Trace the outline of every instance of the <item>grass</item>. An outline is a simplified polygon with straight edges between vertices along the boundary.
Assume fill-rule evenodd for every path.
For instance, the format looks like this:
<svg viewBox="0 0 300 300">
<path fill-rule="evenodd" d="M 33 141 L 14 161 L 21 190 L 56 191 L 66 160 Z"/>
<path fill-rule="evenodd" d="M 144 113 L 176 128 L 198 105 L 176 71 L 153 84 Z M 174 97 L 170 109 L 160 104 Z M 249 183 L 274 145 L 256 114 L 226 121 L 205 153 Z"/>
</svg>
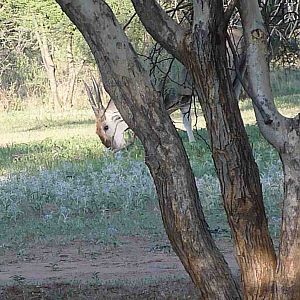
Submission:
<svg viewBox="0 0 300 300">
<path fill-rule="evenodd" d="M 0 145 L 8 145 L 24 143 L 37 142 L 47 138 L 57 140 L 62 140 L 76 136 L 92 138 L 96 139 L 94 132 L 95 132 L 94 123 L 94 116 L 90 110 L 77 110 L 58 113 L 41 109 L 35 109 L 37 110 L 23 111 L 12 111 L 8 113 L 1 113 L 0 129 L 1 135 Z"/>
<path fill-rule="evenodd" d="M 153 185 L 147 170 L 142 162 L 127 158 L 120 157 L 114 158 L 109 154 L 104 154 L 99 158 L 95 158 L 86 151 L 86 161 L 73 161 L 72 152 L 71 150 L 67 157 L 58 156 L 54 167 L 51 157 L 46 160 L 44 165 L 31 173 L 33 165 L 29 164 L 29 172 L 24 170 L 15 174 L 10 174 L 9 179 L 3 179 L 0 186 L 0 217 L 3 229 L 0 234 L 0 239 L 6 243 L 19 244 L 28 242 L 57 240 L 57 235 L 65 240 L 80 238 L 95 240 L 106 242 L 116 235 L 141 234 L 144 229 L 150 231 L 157 226 L 156 220 L 160 217 L 156 212 L 154 215 L 144 214 L 145 207 L 156 206 Z M 140 220 L 140 226 L 136 226 L 136 220 Z"/>
<path fill-rule="evenodd" d="M 0 113 L 0 214 L 0 251 L 12 247 L 24 247 L 37 243 L 64 243 L 77 238 L 104 243 L 118 243 L 118 236 L 127 235 L 142 235 L 155 236 L 164 234 L 153 182 L 143 161 L 143 151 L 141 145 L 137 143 L 127 151 L 120 152 L 115 155 L 103 148 L 94 132 L 93 116 L 91 111 L 82 110 L 56 114 L 40 111 Z M 180 131 L 196 177 L 203 208 L 212 232 L 217 235 L 230 235 L 221 201 L 218 181 L 216 177 L 210 151 L 206 143 L 207 133 L 205 129 L 197 128 L 197 142 L 192 144 L 187 143 L 186 135 Z M 247 99 L 241 103 L 241 109 L 256 160 L 259 166 L 271 231 L 273 236 L 278 236 L 280 206 L 282 194 L 282 174 L 281 165 L 277 154 L 261 136 L 256 126 L 250 103 Z M 276 102 L 282 114 L 291 115 L 300 109 L 298 97 L 294 95 L 276 98 Z M 199 124 L 204 124 L 200 117 Z"/>
<path fill-rule="evenodd" d="M 300 85 L 299 87 L 300 74 L 299 69 L 288 68 L 282 69 L 284 68 L 277 68 L 271 72 L 271 78 L 272 88 L 274 95 L 278 97 L 281 96 L 287 96 L 300 94 Z"/>
</svg>

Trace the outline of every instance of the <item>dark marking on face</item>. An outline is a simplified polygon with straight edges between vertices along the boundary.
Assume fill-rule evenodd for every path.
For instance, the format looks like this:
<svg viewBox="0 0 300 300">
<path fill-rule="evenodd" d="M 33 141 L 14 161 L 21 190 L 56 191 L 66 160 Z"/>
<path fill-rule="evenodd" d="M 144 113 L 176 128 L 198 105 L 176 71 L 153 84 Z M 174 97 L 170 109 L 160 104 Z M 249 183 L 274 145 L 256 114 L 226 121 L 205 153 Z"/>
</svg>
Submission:
<svg viewBox="0 0 300 300">
<path fill-rule="evenodd" d="M 112 142 L 110 138 L 107 136 L 106 132 L 109 128 L 108 125 L 103 125 L 103 120 L 101 119 L 96 121 L 96 133 L 99 137 L 101 141 L 104 145 L 105 147 L 110 148 L 112 146 Z"/>
</svg>

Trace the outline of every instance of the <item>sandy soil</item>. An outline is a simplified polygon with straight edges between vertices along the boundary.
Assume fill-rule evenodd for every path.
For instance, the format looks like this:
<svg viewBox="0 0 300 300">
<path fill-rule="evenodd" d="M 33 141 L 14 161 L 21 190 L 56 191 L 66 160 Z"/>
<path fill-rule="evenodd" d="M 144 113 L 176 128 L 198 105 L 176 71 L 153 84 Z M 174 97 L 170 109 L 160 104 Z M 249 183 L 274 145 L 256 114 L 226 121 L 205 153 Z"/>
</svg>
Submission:
<svg viewBox="0 0 300 300">
<path fill-rule="evenodd" d="M 98 244 L 92 244 L 81 241 L 76 241 L 69 245 L 57 246 L 44 246 L 27 249 L 22 255 L 18 255 L 11 250 L 1 254 L 0 259 L 0 281 L 2 288 L 0 294 L 0 299 L 135 299 L 143 295 L 143 299 L 181 299 L 197 297 L 197 293 L 179 260 L 170 247 L 168 241 L 154 242 L 148 239 L 139 237 L 123 237 L 119 246 L 109 247 Z M 218 245 L 221 249 L 234 274 L 237 275 L 238 270 L 236 262 L 232 252 L 232 247 L 229 242 L 218 241 Z M 65 294 L 64 298 L 50 298 L 56 293 L 67 293 L 71 290 L 76 294 L 69 298 Z M 80 285 L 80 292 L 75 293 Z M 80 298 L 84 290 L 85 296 Z M 93 286 L 95 293 L 90 290 Z M 31 297 L 34 293 L 35 297 Z"/>
</svg>

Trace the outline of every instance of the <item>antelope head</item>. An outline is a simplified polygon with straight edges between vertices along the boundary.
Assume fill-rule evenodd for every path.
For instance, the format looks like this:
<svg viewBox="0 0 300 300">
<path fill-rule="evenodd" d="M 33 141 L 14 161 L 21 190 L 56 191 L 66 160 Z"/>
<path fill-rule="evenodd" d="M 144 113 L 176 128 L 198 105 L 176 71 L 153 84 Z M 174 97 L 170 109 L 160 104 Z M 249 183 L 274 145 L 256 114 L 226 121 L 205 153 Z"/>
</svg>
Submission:
<svg viewBox="0 0 300 300">
<path fill-rule="evenodd" d="M 92 89 L 84 82 L 85 86 L 88 96 L 88 98 L 94 112 L 96 119 L 96 133 L 99 137 L 101 141 L 106 147 L 116 151 L 126 147 L 126 142 L 124 137 L 124 133 L 128 128 L 128 126 L 122 118 L 120 114 L 115 106 L 114 102 L 110 99 L 110 100 L 105 108 L 102 102 L 99 86 L 96 82 L 94 78 L 92 78 Z"/>
</svg>

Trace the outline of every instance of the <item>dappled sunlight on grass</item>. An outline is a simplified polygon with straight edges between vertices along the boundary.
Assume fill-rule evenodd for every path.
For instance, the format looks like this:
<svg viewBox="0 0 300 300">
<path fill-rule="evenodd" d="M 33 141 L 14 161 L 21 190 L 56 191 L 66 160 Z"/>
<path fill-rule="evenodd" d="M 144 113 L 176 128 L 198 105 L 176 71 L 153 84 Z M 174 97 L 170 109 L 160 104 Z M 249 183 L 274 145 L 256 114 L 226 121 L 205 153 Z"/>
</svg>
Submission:
<svg viewBox="0 0 300 300">
<path fill-rule="evenodd" d="M 25 245 L 32 242 L 55 240 L 58 235 L 60 241 L 83 237 L 88 240 L 98 239 L 103 242 L 113 241 L 121 234 L 136 234 L 163 235 L 164 233 L 154 187 L 148 171 L 143 161 L 143 152 L 141 144 L 137 142 L 129 150 L 114 154 L 109 151 L 105 151 L 98 140 L 80 137 L 62 140 L 45 139 L 41 142 L 36 142 L 3 147 L 0 150 L 1 173 L 5 175 L 0 181 L 0 225 L 3 230 L 2 241 Z M 230 236 L 211 156 L 208 146 L 204 141 L 207 137 L 207 130 L 201 129 L 196 133 L 197 143 L 188 143 L 185 132 L 180 132 L 192 164 L 203 208 L 212 232 L 217 235 Z M 260 168 L 269 219 L 275 236 L 279 221 L 278 216 L 281 194 L 280 182 L 282 174 L 277 154 L 263 139 L 256 126 L 251 125 L 246 128 L 253 147 L 254 155 Z"/>
<path fill-rule="evenodd" d="M 38 111 L 24 111 L 0 112 L 0 145 L 14 144 L 19 143 L 26 143 L 36 141 L 40 141 L 47 138 L 58 139 L 63 139 L 77 136 L 92 137 L 96 138 L 95 131 L 95 125 L 94 116 L 92 110 L 69 111 L 57 113 L 42 110 Z"/>
<path fill-rule="evenodd" d="M 82 128 L 74 126 L 73 128 L 63 128 L 51 129 L 39 130 L 20 132 L 8 133 L 4 133 L 0 134 L 1 141 L 0 146 L 8 146 L 16 144 L 33 142 L 42 141 L 46 139 L 63 140 L 67 138 L 78 137 L 78 138 L 84 136 L 98 141 L 99 139 L 95 134 L 95 128 L 94 124 Z"/>
<path fill-rule="evenodd" d="M 300 111 L 300 94 L 298 95 L 285 96 L 277 97 L 275 99 L 275 104 L 279 112 L 283 115 L 287 117 L 293 117 L 297 115 Z M 240 101 L 239 105 L 241 110 L 242 116 L 245 124 L 256 124 L 256 121 L 254 112 L 252 107 L 252 103 L 250 99 L 247 99 Z"/>
<path fill-rule="evenodd" d="M 94 118 L 90 110 L 68 112 L 56 114 L 43 111 L 2 113 L 0 127 L 0 224 L 2 230 L 0 234 L 1 243 L 9 245 L 25 245 L 43 241 L 66 241 L 78 238 L 103 242 L 115 242 L 120 235 L 164 235 L 159 208 L 152 180 L 144 163 L 144 152 L 139 140 L 128 149 L 115 154 L 103 148 L 95 132 Z M 212 233 L 224 236 L 230 236 L 229 230 L 224 211 L 218 183 L 208 143 L 208 137 L 203 118 L 200 113 L 198 117 L 197 130 L 195 130 L 196 143 L 188 143 L 186 133 L 181 130 L 178 131 L 182 138 L 192 165 L 204 211 Z M 280 220 L 280 208 L 282 196 L 282 170 L 278 155 L 274 150 L 263 138 L 256 125 L 250 100 L 239 102 L 254 156 L 259 167 L 271 232 L 274 237 L 278 235 Z M 299 109 L 298 96 L 294 95 L 275 99 L 280 111 L 286 115 L 296 113 Z M 174 113 L 173 118 L 175 126 L 182 129 L 180 114 Z"/>
<path fill-rule="evenodd" d="M 44 139 L 40 142 L 37 141 L 29 143 L 17 143 L 0 147 L 0 175 L 18 172 L 33 172 L 42 169 L 50 169 L 54 167 L 58 167 L 62 162 L 74 161 L 80 164 L 80 162 L 88 160 L 99 160 L 103 154 L 104 149 L 97 139 L 90 139 L 83 137 L 73 137 L 75 138 L 55 139 Z"/>
</svg>

